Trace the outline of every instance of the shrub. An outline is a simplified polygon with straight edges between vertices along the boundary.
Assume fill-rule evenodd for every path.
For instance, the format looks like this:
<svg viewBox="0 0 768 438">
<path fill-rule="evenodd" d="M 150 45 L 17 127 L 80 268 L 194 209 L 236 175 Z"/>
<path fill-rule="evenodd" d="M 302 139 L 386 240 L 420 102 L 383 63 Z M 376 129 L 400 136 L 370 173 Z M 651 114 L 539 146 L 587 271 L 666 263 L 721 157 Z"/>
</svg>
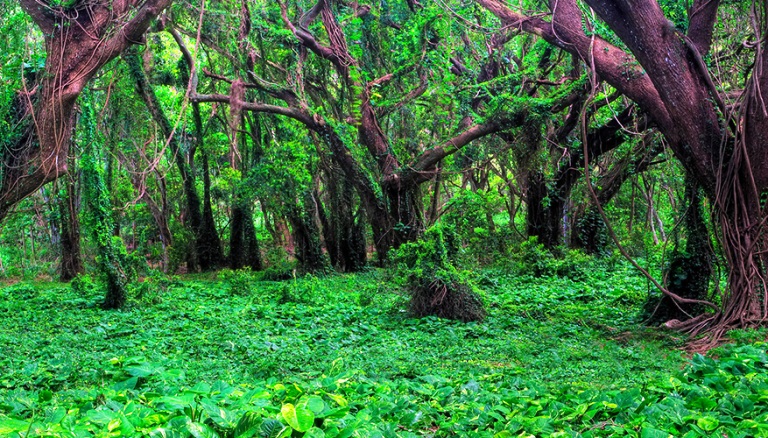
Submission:
<svg viewBox="0 0 768 438">
<path fill-rule="evenodd" d="M 503 202 L 498 193 L 492 191 L 483 193 L 466 190 L 460 192 L 449 201 L 446 207 L 446 212 L 441 220 L 444 238 L 448 246 L 462 247 L 467 258 L 473 262 L 483 264 L 491 263 L 500 256 L 506 256 L 511 243 L 515 241 L 511 227 L 496 225 L 492 216 L 503 210 Z"/>
<path fill-rule="evenodd" d="M 583 281 L 587 276 L 588 267 L 593 261 L 591 257 L 578 250 L 566 250 L 556 251 L 561 254 L 556 254 L 546 249 L 543 245 L 539 243 L 536 237 L 532 236 L 527 241 L 522 243 L 518 252 L 513 258 L 517 266 L 517 270 L 531 274 L 535 277 L 543 277 L 554 276 L 565 277 L 575 281 Z"/>
<path fill-rule="evenodd" d="M 295 275 L 295 264 L 291 261 L 287 252 L 283 247 L 275 247 L 274 248 L 268 249 L 265 255 L 265 261 L 268 267 L 258 273 L 258 280 L 265 281 L 281 281 L 293 279 Z"/>
<path fill-rule="evenodd" d="M 70 286 L 73 292 L 82 298 L 90 296 L 96 290 L 96 286 L 91 276 L 87 274 L 79 274 L 70 282 Z"/>
<path fill-rule="evenodd" d="M 253 277 L 252 272 L 247 268 L 236 270 L 225 269 L 219 272 L 218 277 L 220 279 L 229 285 L 229 292 L 233 295 L 247 295 L 251 292 Z"/>
<path fill-rule="evenodd" d="M 402 245 L 396 252 L 395 257 L 398 272 L 405 281 L 411 297 L 409 306 L 411 314 L 417 317 L 421 317 L 430 315 L 467 322 L 482 320 L 486 314 L 480 297 L 467 283 L 466 275 L 458 271 L 450 259 L 441 227 L 433 227 L 425 232 L 423 239 Z"/>
<path fill-rule="evenodd" d="M 162 297 L 176 281 L 159 271 L 152 271 L 150 276 L 145 277 L 143 281 L 139 282 L 133 284 L 133 289 L 137 300 L 147 305 L 158 304 L 162 302 Z"/>
</svg>

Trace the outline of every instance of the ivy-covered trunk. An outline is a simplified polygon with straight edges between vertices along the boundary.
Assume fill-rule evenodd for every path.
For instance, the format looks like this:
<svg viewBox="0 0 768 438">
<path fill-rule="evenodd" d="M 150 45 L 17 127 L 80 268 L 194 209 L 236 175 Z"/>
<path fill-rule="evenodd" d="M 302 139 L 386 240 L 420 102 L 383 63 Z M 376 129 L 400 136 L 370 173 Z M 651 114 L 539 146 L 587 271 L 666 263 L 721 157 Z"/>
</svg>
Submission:
<svg viewBox="0 0 768 438">
<path fill-rule="evenodd" d="M 212 206 L 210 169 L 208 155 L 205 151 L 201 151 L 202 159 L 203 186 L 204 190 L 202 220 L 201 224 L 196 236 L 196 253 L 201 270 L 206 271 L 215 269 L 223 265 L 224 259 L 221 240 L 217 231 Z"/>
<path fill-rule="evenodd" d="M 420 187 L 418 184 L 410 184 L 404 187 L 399 185 L 385 185 L 384 189 L 389 203 L 390 218 L 393 225 L 394 247 L 398 247 L 404 243 L 417 241 L 423 234 L 425 229 Z"/>
<path fill-rule="evenodd" d="M 549 190 L 545 176 L 539 171 L 529 173 L 527 188 L 527 212 L 526 216 L 527 226 L 527 236 L 537 237 L 538 242 L 548 249 L 553 249 L 562 244 L 563 228 L 563 217 L 565 206 L 565 200 L 560 193 L 554 190 Z"/>
<path fill-rule="evenodd" d="M 80 164 L 82 172 L 86 217 L 88 226 L 92 234 L 97 252 L 97 260 L 100 273 L 104 276 L 107 287 L 106 295 L 102 307 L 106 309 L 117 309 L 122 307 L 125 303 L 127 295 L 126 290 L 129 279 L 125 257 L 126 251 L 121 238 L 114 235 L 115 224 L 110 196 L 105 183 L 103 168 L 99 163 L 94 145 L 93 131 L 95 127 L 94 114 L 90 103 L 86 101 L 83 105 L 81 125 L 84 130 L 83 137 L 84 149 Z"/>
<path fill-rule="evenodd" d="M 697 183 L 688 175 L 686 179 L 685 200 L 682 228 L 685 244 L 683 248 L 676 242 L 665 273 L 666 287 L 672 292 L 684 298 L 696 300 L 706 300 L 709 296 L 709 284 L 713 274 L 715 257 L 709 232 L 704 217 L 702 193 Z M 660 300 L 649 300 L 646 306 L 646 310 L 650 315 L 650 322 L 664 322 L 672 320 L 684 320 L 700 313 L 704 310 L 700 304 L 690 303 L 676 303 L 669 296 L 663 295 Z"/>
</svg>

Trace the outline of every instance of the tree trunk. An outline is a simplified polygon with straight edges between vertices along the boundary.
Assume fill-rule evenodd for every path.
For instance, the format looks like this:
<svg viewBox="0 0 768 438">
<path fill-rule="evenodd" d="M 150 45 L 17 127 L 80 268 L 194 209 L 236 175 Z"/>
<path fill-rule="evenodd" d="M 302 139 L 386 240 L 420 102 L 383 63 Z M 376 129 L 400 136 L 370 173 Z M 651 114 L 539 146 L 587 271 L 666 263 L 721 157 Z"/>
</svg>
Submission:
<svg viewBox="0 0 768 438">
<path fill-rule="evenodd" d="M 422 210 L 421 191 L 419 185 L 410 185 L 405 187 L 390 185 L 385 185 L 384 189 L 389 203 L 389 209 L 391 220 L 395 223 L 392 230 L 394 237 L 393 246 L 396 248 L 404 243 L 416 241 L 423 233 L 425 229 L 423 214 Z"/>
<path fill-rule="evenodd" d="M 650 149 L 642 142 L 635 147 L 632 152 L 615 163 L 607 173 L 600 178 L 600 188 L 597 192 L 597 197 L 601 207 L 607 205 L 619 192 L 624 182 L 633 176 L 642 174 L 653 164 L 653 160 L 663 151 L 663 143 L 654 140 Z M 607 229 L 605 224 L 596 207 L 591 202 L 573 211 L 571 238 L 570 242 L 572 247 L 581 249 L 590 254 L 597 255 L 605 255 L 607 251 L 606 246 L 608 242 Z"/>
<path fill-rule="evenodd" d="M 189 247 L 193 253 L 188 256 L 188 271 L 194 271 L 201 267 L 201 262 L 199 256 L 203 221 L 201 216 L 200 201 L 195 184 L 194 174 L 189 163 L 193 162 L 193 158 L 182 151 L 179 140 L 180 136 L 178 132 L 175 132 L 159 102 L 155 92 L 147 77 L 137 48 L 132 48 L 123 53 L 123 58 L 126 62 L 137 92 L 145 104 L 154 121 L 160 128 L 168 142 L 170 151 L 180 174 L 186 202 L 186 215 L 189 219 L 189 225 L 195 236 L 195 243 Z M 197 142 L 202 143 L 203 132 L 199 104 L 193 102 L 193 115 Z M 170 245 L 170 231 L 160 226 L 161 235 L 164 239 L 164 245 Z M 206 260 L 206 270 L 211 269 Z M 169 236 L 163 235 L 165 230 Z M 152 216 L 157 216 L 154 210 Z M 189 148 L 192 152 L 195 148 Z M 152 205 L 148 204 L 152 210 Z"/>
<path fill-rule="evenodd" d="M 565 206 L 565 198 L 558 192 L 549 190 L 544 176 L 541 172 L 535 171 L 529 173 L 527 196 L 527 236 L 535 236 L 544 247 L 551 250 L 562 244 L 562 218 Z"/>
<path fill-rule="evenodd" d="M 230 269 L 240 269 L 247 266 L 255 271 L 262 269 L 262 264 L 260 251 L 253 223 L 253 219 L 251 211 L 245 206 L 236 201 L 233 208 L 230 229 L 230 242 L 229 265 Z"/>
<path fill-rule="evenodd" d="M 605 80 L 635 102 L 652 117 L 677 157 L 713 202 L 718 234 L 728 267 L 728 288 L 721 297 L 721 305 L 707 304 L 717 310 L 712 314 L 702 314 L 685 322 L 671 321 L 668 326 L 694 334 L 709 331 L 715 341 L 728 329 L 764 323 L 768 316 L 768 286 L 765 276 L 768 243 L 765 231 L 767 214 L 761 207 L 760 196 L 768 187 L 768 115 L 764 102 L 768 101 L 768 57 L 763 55 L 768 49 L 768 27 L 764 18 L 767 12 L 765 2 L 755 2 L 751 18 L 759 46 L 742 95 L 738 100 L 742 107 L 732 112 L 725 106 L 703 59 L 710 49 L 720 1 L 693 0 L 687 34 L 683 35 L 670 22 L 657 2 L 652 0 L 585 0 L 588 4 L 626 46 L 631 54 L 594 35 L 586 36 L 582 23 L 581 11 L 575 0 L 552 0 L 552 23 L 537 18 L 521 16 L 496 0 L 476 0 L 506 23 L 539 35 L 552 44 L 578 55 Z M 632 66 L 635 59 L 640 66 Z"/>
<path fill-rule="evenodd" d="M 686 208 L 683 217 L 683 226 L 685 233 L 685 247 L 682 251 L 676 243 L 667 269 L 665 273 L 665 283 L 668 290 L 684 298 L 699 300 L 706 300 L 709 296 L 709 284 L 713 274 L 713 267 L 715 256 L 712 246 L 709 233 L 704 219 L 701 190 L 691 176 L 687 176 L 685 190 Z M 704 310 L 701 305 L 688 303 L 676 303 L 669 296 L 663 295 L 660 299 L 649 300 L 645 307 L 650 316 L 649 321 L 655 323 L 673 320 L 684 320 L 699 314 Z"/>
<path fill-rule="evenodd" d="M 328 212 L 319 204 L 319 215 L 323 231 L 325 246 L 332 264 L 334 268 L 342 272 L 356 272 L 365 267 L 367 256 L 364 222 L 359 209 L 356 214 L 354 210 L 355 199 L 353 187 L 340 172 L 332 170 L 327 172 L 326 193 L 327 198 Z M 319 199 L 317 193 L 314 198 Z"/>
<path fill-rule="evenodd" d="M 21 92 L 20 96 L 25 104 L 22 114 L 25 120 L 23 133 L 6 149 L 0 152 L 2 171 L 0 178 L 0 220 L 4 218 L 13 206 L 43 185 L 66 173 L 66 166 L 74 123 L 74 111 L 76 100 L 90 79 L 107 63 L 117 56 L 130 45 L 141 40 L 150 24 L 172 0 L 129 0 L 116 3 L 104 0 L 96 0 L 86 4 L 79 2 L 70 7 L 52 6 L 38 0 L 20 0 L 21 7 L 30 15 L 45 39 L 46 57 L 45 71 L 39 79 L 39 87 L 33 87 L 29 93 Z"/>
<path fill-rule="evenodd" d="M 223 265 L 224 258 L 221 241 L 218 233 L 213 215 L 211 191 L 211 181 L 208 155 L 206 151 L 201 151 L 203 168 L 203 182 L 204 191 L 202 220 L 196 240 L 197 255 L 200 267 L 203 271 L 207 271 L 215 269 Z"/>
<path fill-rule="evenodd" d="M 100 270 L 106 279 L 107 291 L 102 307 L 106 309 L 119 309 L 125 304 L 127 294 L 126 289 L 129 279 L 125 268 L 123 255 L 125 251 L 119 237 L 113 236 L 114 224 L 114 219 L 112 215 L 112 207 L 104 181 L 103 175 L 97 164 L 97 160 L 93 155 L 93 146 L 87 146 L 81 164 L 85 192 L 83 197 L 86 201 L 89 223 L 97 249 Z"/>
<path fill-rule="evenodd" d="M 61 233 L 60 239 L 61 251 L 60 281 L 67 282 L 79 275 L 85 272 L 82 257 L 80 246 L 80 228 L 78 215 L 79 209 L 79 200 L 75 183 L 74 177 L 71 175 L 65 177 L 65 195 L 58 198 L 58 210 L 61 221 L 60 225 Z"/>
<path fill-rule="evenodd" d="M 303 272 L 316 272 L 324 270 L 326 265 L 322 250 L 320 238 L 320 233 L 317 223 L 317 213 L 315 201 L 311 194 L 306 194 L 304 201 L 304 211 L 300 211 L 298 207 L 294 207 L 287 215 L 288 220 L 291 224 L 295 255 L 299 263 L 299 269 Z"/>
</svg>

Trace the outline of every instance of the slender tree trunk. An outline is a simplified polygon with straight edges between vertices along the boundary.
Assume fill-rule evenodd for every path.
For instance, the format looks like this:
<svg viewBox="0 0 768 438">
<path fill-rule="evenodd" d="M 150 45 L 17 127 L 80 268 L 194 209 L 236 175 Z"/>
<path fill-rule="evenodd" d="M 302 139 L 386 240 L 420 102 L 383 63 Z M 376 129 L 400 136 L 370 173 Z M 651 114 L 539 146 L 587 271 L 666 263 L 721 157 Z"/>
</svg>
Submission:
<svg viewBox="0 0 768 438">
<path fill-rule="evenodd" d="M 202 220 L 196 241 L 197 253 L 201 269 L 205 271 L 211 270 L 223 265 L 224 258 L 221 241 L 217 231 L 212 208 L 211 183 L 209 161 L 207 152 L 201 150 L 203 169 L 202 168 L 204 188 L 203 209 Z"/>
<path fill-rule="evenodd" d="M 77 193 L 74 177 L 70 174 L 65 179 L 65 195 L 59 197 L 57 205 L 61 222 L 60 226 L 61 230 L 61 252 L 60 281 L 67 282 L 79 275 L 85 272 L 80 247 L 80 228 L 78 215 L 80 202 Z M 70 173 L 73 169 L 70 166 Z"/>
</svg>

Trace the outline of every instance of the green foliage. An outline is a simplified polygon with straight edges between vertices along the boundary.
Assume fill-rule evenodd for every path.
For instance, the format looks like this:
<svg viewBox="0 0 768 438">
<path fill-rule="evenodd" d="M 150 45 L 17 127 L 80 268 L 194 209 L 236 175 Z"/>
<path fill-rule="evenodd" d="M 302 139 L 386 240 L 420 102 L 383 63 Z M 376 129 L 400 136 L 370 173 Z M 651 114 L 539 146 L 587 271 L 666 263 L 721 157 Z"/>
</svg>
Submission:
<svg viewBox="0 0 768 438">
<path fill-rule="evenodd" d="M 228 284 L 230 294 L 237 295 L 249 295 L 252 290 L 253 275 L 250 269 L 246 268 L 237 270 L 224 269 L 218 273 L 218 278 Z"/>
<path fill-rule="evenodd" d="M 587 270 L 592 263 L 590 258 L 579 250 L 562 249 L 554 252 L 546 249 L 534 236 L 521 244 L 518 252 L 513 255 L 517 271 L 537 277 L 557 276 L 569 278 L 578 281 L 583 281 L 586 277 Z"/>
<path fill-rule="evenodd" d="M 619 298 L 629 290 L 641 290 L 645 287 L 627 266 L 602 267 L 594 264 L 585 282 L 548 276 L 535 281 L 503 268 L 478 274 L 491 304 L 486 322 L 468 324 L 434 318 L 406 319 L 389 308 L 399 301 L 381 273 L 293 280 L 287 283 L 254 282 L 252 295 L 230 295 L 228 283 L 205 280 L 144 280 L 167 288 L 162 301 L 151 305 L 144 300 L 120 313 L 108 313 L 82 305 L 78 293 L 65 286 L 38 288 L 24 283 L 0 289 L 0 353 L 0 434 L 7 437 L 178 436 L 238 437 L 315 436 L 583 436 L 763 436 L 768 428 L 768 405 L 762 396 L 768 384 L 766 344 L 724 346 L 710 357 L 696 356 L 681 370 L 682 356 L 673 350 L 674 340 L 631 323 L 635 302 L 628 304 Z M 278 304 L 281 285 L 312 298 L 302 303 Z M 359 293 L 375 293 L 375 300 L 361 307 Z M 741 341 L 753 342 L 758 333 L 736 332 Z M 36 289 L 23 300 L 17 291 Z M 32 327 L 19 322 L 38 320 Z M 62 332 L 61 326 L 78 328 Z"/>
<path fill-rule="evenodd" d="M 135 276 L 135 269 L 130 265 L 126 249 L 121 238 L 114 235 L 114 219 L 112 213 L 112 206 L 104 176 L 104 171 L 95 154 L 97 153 L 93 144 L 95 124 L 93 109 L 88 100 L 84 99 L 82 106 L 82 140 L 86 148 L 81 158 L 79 166 L 82 172 L 84 192 L 84 198 L 86 206 L 85 222 L 91 230 L 94 243 L 97 249 L 97 258 L 100 273 L 106 278 L 107 293 L 104 304 L 105 308 L 120 308 L 126 300 L 126 289 L 128 284 Z"/>
<path fill-rule="evenodd" d="M 276 281 L 287 280 L 292 279 L 295 275 L 296 263 L 289 259 L 289 255 L 285 248 L 281 246 L 271 246 L 266 250 L 265 260 L 267 264 L 267 268 L 254 274 L 261 280 Z"/>
<path fill-rule="evenodd" d="M 77 295 L 83 298 L 91 296 L 97 287 L 93 280 L 91 276 L 87 274 L 79 274 L 70 282 L 70 286 L 73 292 Z"/>
<path fill-rule="evenodd" d="M 508 256 L 508 251 L 515 241 L 510 227 L 498 226 L 494 221 L 494 215 L 503 208 L 503 201 L 496 191 L 476 192 L 468 190 L 462 190 L 451 198 L 445 208 L 446 212 L 441 218 L 440 223 L 445 224 L 449 239 L 453 239 L 462 260 L 474 259 L 473 261 L 486 265 L 493 264 L 495 260 Z"/>
<path fill-rule="evenodd" d="M 194 240 L 194 233 L 186 227 L 179 226 L 175 223 L 173 224 L 177 226 L 172 227 L 173 245 L 168 248 L 168 264 L 167 271 L 170 273 L 176 273 L 182 265 L 186 262 L 190 252 L 193 250 Z"/>
<path fill-rule="evenodd" d="M 176 280 L 159 271 L 153 271 L 150 275 L 146 277 L 141 281 L 132 283 L 132 288 L 135 299 L 142 305 L 151 305 L 160 304 L 171 286 L 178 284 Z"/>
</svg>

